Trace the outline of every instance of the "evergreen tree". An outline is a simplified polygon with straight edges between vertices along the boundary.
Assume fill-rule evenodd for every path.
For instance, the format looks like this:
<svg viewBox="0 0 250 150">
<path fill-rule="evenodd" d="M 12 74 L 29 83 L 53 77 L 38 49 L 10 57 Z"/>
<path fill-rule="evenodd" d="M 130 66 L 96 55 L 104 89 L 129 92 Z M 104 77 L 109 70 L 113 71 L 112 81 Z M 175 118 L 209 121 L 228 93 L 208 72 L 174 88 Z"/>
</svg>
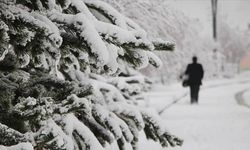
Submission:
<svg viewBox="0 0 250 150">
<path fill-rule="evenodd" d="M 124 16 L 106 3 L 98 0 L 0 0 L 0 130 L 0 148 L 9 147 L 19 149 L 28 149 L 73 150 L 84 149 L 97 150 L 102 149 L 108 143 L 117 142 L 120 149 L 125 149 L 125 143 L 130 143 L 135 150 L 138 142 L 138 132 L 143 130 L 148 138 L 159 142 L 163 146 L 172 146 L 181 145 L 182 141 L 169 133 L 157 115 L 144 108 L 134 105 L 138 96 L 150 82 L 147 78 L 130 71 L 146 67 L 149 63 L 157 67 L 162 63 L 152 51 L 157 50 L 173 50 L 173 44 L 162 40 L 153 41 L 148 39 L 146 32 L 130 19 Z"/>
</svg>

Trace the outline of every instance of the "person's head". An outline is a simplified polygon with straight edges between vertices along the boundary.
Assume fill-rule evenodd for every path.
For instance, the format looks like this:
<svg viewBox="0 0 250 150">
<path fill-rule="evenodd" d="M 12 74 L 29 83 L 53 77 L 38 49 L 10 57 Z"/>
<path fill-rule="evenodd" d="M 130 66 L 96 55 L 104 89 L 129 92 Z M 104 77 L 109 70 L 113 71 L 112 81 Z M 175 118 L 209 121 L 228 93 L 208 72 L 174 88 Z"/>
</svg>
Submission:
<svg viewBox="0 0 250 150">
<path fill-rule="evenodd" d="M 198 57 L 194 56 L 192 58 L 193 63 L 197 63 L 197 58 Z"/>
</svg>

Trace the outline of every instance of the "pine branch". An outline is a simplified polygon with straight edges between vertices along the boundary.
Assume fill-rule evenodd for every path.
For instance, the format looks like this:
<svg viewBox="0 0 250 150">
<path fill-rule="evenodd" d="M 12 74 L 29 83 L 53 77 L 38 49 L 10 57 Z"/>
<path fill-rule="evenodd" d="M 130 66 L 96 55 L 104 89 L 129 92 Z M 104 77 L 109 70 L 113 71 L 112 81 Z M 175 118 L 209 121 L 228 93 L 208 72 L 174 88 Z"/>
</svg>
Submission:
<svg viewBox="0 0 250 150">
<path fill-rule="evenodd" d="M 173 51 L 175 49 L 175 45 L 172 43 L 161 40 L 156 40 L 158 41 L 153 41 L 153 44 L 155 48 L 155 50 L 160 51 Z"/>
<path fill-rule="evenodd" d="M 9 146 L 17 144 L 22 142 L 26 142 L 29 140 L 27 139 L 26 139 L 25 135 L 24 135 L 17 131 L 8 127 L 9 126 L 4 125 L 0 123 L 0 134 L 1 136 L 0 141 L 0 145 L 4 145 Z"/>
</svg>

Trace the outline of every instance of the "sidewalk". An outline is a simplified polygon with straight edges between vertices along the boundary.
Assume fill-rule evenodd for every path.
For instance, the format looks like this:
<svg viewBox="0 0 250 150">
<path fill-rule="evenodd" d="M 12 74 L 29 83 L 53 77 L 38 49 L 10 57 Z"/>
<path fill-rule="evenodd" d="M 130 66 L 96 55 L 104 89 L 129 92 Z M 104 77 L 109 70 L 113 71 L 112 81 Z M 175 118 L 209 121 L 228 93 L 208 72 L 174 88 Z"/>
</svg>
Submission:
<svg viewBox="0 0 250 150">
<path fill-rule="evenodd" d="M 181 148 L 172 148 L 178 150 L 249 150 L 250 146 L 250 109 L 237 103 L 235 96 L 239 92 L 250 88 L 250 74 L 243 74 L 234 79 L 226 80 L 208 81 L 204 83 L 204 86 L 200 93 L 200 100 L 198 105 L 189 105 L 189 96 L 187 96 L 177 103 L 168 108 L 162 113 L 162 117 L 166 120 L 166 125 L 172 133 L 184 139 L 184 144 Z M 163 107 L 172 102 L 172 100 L 188 90 L 187 88 L 182 88 L 181 85 L 173 85 L 166 87 L 156 86 L 153 92 L 148 93 L 149 101 L 149 105 L 154 107 L 160 111 Z M 161 150 L 161 147 L 153 142 L 149 142 L 142 140 L 140 149 L 147 150 Z M 249 93 L 244 93 L 242 97 L 246 98 Z"/>
</svg>

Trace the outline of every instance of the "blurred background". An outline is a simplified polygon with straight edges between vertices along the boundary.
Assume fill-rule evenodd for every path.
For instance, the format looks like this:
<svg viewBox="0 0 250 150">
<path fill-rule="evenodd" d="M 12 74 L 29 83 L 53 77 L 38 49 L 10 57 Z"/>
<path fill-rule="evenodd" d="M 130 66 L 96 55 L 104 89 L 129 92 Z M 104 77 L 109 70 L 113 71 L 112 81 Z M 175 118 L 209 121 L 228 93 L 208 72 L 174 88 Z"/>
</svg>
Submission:
<svg viewBox="0 0 250 150">
<path fill-rule="evenodd" d="M 191 60 L 192 56 L 196 55 L 198 57 L 198 61 L 203 64 L 205 71 L 205 78 L 217 78 L 224 77 L 228 78 L 232 77 L 238 73 L 250 69 L 250 1 L 248 0 L 105 0 L 124 14 L 131 18 L 144 28 L 148 32 L 150 37 L 159 37 L 174 42 L 176 46 L 175 52 L 157 52 L 158 56 L 163 60 L 163 65 L 161 69 L 155 69 L 152 67 L 144 68 L 141 72 L 154 78 L 155 82 L 160 82 L 164 84 L 177 81 L 180 74 L 182 74 L 186 66 Z"/>
</svg>

